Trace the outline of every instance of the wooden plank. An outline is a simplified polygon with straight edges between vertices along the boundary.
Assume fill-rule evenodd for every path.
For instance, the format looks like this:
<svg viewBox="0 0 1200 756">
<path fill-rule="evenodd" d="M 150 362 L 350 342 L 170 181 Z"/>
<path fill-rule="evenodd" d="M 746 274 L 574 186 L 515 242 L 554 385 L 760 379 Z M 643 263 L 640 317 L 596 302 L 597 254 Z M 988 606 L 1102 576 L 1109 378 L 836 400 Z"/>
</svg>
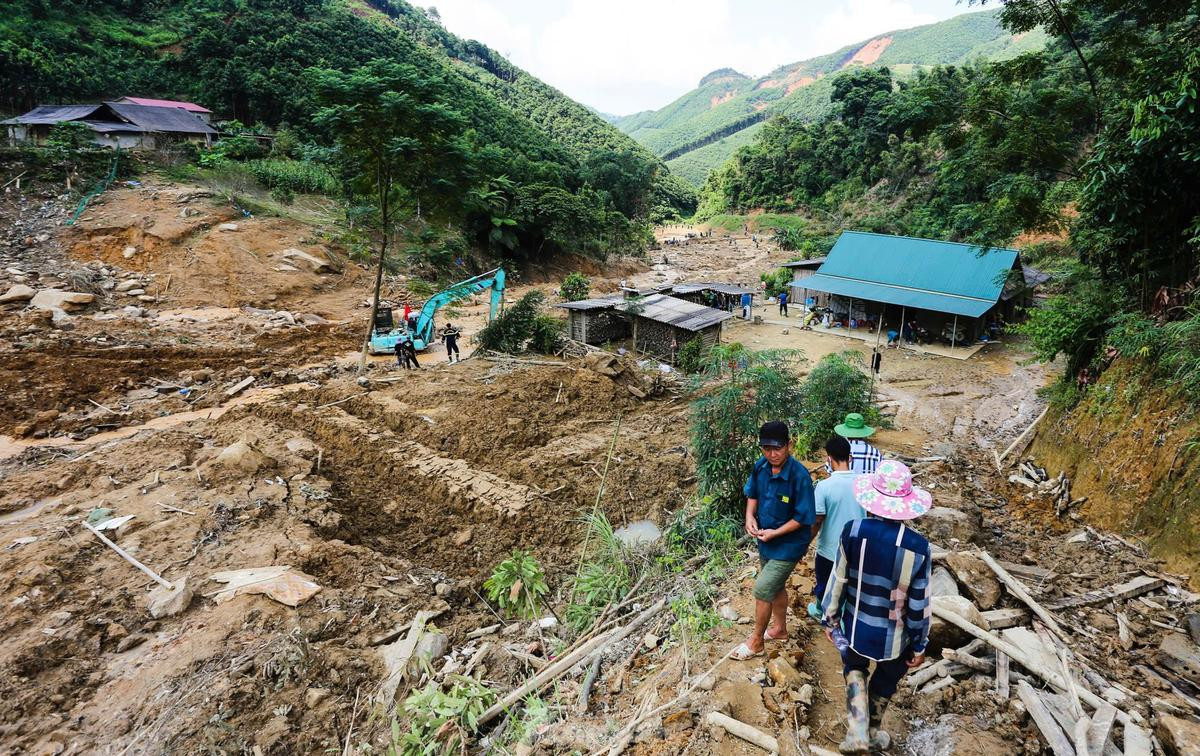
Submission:
<svg viewBox="0 0 1200 756">
<path fill-rule="evenodd" d="M 1171 632 L 1164 637 L 1156 653 L 1156 660 L 1159 665 L 1194 684 L 1200 685 L 1200 650 L 1185 636 Z"/>
<path fill-rule="evenodd" d="M 1066 640 L 1067 636 L 1058 624 L 1056 619 L 1040 604 L 1032 598 L 1024 584 L 1014 577 L 989 554 L 983 550 L 979 550 L 979 556 L 988 566 L 1011 593 L 1029 607 L 1047 626 L 1058 638 Z"/>
<path fill-rule="evenodd" d="M 1023 681 L 1018 681 L 1017 688 L 1019 698 L 1023 703 L 1042 736 L 1055 756 L 1075 756 L 1075 751 L 1071 743 L 1048 708 L 1036 691 L 1027 683 Z"/>
<path fill-rule="evenodd" d="M 1001 630 L 1026 624 L 1030 618 L 1030 614 L 1027 610 L 1018 608 L 1006 608 L 982 612 L 982 615 L 992 630 Z"/>
<path fill-rule="evenodd" d="M 999 699 L 1006 702 L 1010 698 L 1009 679 L 1009 657 L 1002 651 L 996 651 L 996 693 Z"/>
<path fill-rule="evenodd" d="M 232 398 L 256 381 L 254 376 L 250 376 L 239 382 L 225 392 L 223 397 L 226 399 Z"/>
<path fill-rule="evenodd" d="M 1150 735 L 1146 730 L 1132 723 L 1124 723 L 1123 752 L 1125 756 L 1151 756 L 1152 750 Z"/>
<path fill-rule="evenodd" d="M 1059 577 L 1057 573 L 1047 569 L 1035 566 L 1018 564 L 1002 560 L 996 560 L 1000 565 L 1012 575 L 1016 578 L 1036 584 L 1040 583 L 1045 584 L 1053 582 Z"/>
<path fill-rule="evenodd" d="M 1088 606 L 1111 600 L 1121 600 L 1135 597 L 1162 587 L 1166 583 L 1162 579 L 1144 575 L 1140 575 L 1125 583 L 1099 590 L 1079 595 L 1049 600 L 1043 603 L 1044 608 L 1051 610 L 1058 610 L 1083 606 Z"/>
<path fill-rule="evenodd" d="M 1116 716 L 1116 708 L 1110 704 L 1098 708 L 1092 718 L 1087 735 L 1087 745 L 1089 754 L 1100 754 L 1105 751 L 1105 747 L 1109 740 L 1111 732 Z"/>
</svg>

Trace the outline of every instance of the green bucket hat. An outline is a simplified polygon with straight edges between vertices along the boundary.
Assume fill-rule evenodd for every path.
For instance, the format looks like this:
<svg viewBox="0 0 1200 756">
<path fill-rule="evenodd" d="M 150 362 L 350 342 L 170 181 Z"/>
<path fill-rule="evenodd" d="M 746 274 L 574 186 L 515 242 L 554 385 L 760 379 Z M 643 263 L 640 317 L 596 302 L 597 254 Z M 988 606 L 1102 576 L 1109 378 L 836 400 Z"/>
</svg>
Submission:
<svg viewBox="0 0 1200 756">
<path fill-rule="evenodd" d="M 867 438 L 875 433 L 875 428 L 866 425 L 863 416 L 858 413 L 851 413 L 846 416 L 844 423 L 836 425 L 834 429 L 837 434 L 846 438 Z"/>
</svg>

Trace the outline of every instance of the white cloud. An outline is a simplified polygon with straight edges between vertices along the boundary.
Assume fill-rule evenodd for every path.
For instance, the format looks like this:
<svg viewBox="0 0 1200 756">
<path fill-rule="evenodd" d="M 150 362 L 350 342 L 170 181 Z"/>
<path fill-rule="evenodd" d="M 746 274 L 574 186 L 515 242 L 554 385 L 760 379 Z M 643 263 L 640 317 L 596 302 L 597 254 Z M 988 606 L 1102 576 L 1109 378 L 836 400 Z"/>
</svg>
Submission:
<svg viewBox="0 0 1200 756">
<path fill-rule="evenodd" d="M 623 114 L 662 106 L 693 88 L 705 73 L 728 65 L 756 77 L 778 66 L 819 55 L 891 30 L 930 23 L 966 10 L 951 0 L 696 0 L 563 0 L 433 0 L 450 32 L 484 42 L 527 70 L 577 100 L 609 113 Z"/>
</svg>

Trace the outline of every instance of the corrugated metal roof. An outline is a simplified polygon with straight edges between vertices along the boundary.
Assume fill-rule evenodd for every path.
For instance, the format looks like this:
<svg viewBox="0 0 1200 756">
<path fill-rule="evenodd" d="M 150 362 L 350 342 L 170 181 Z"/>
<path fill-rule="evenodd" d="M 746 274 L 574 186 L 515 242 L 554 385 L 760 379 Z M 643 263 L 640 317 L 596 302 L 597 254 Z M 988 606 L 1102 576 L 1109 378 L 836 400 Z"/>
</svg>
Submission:
<svg viewBox="0 0 1200 756">
<path fill-rule="evenodd" d="M 625 301 L 624 295 L 611 295 L 604 297 L 587 299 L 561 303 L 555 306 L 565 309 L 583 311 L 606 308 L 610 308 L 614 305 Z"/>
<path fill-rule="evenodd" d="M 661 294 L 657 294 L 638 300 L 617 304 L 615 308 L 636 317 L 642 317 L 691 331 L 699 331 L 733 317 L 732 313 Z"/>
<path fill-rule="evenodd" d="M 131 122 L 147 131 L 183 133 L 217 134 L 216 130 L 200 119 L 197 115 L 175 107 L 157 107 L 114 102 L 104 103 L 120 117 Z"/>
<path fill-rule="evenodd" d="M 1004 248 L 987 248 L 950 242 L 850 231 L 844 231 L 817 273 L 804 280 L 805 287 L 829 293 L 917 308 L 977 317 L 994 305 L 1000 297 L 1004 281 L 1017 259 L 1018 251 Z"/>
<path fill-rule="evenodd" d="M 172 107 L 182 109 L 190 112 L 203 113 L 211 113 L 212 111 L 197 104 L 189 102 L 148 98 L 134 97 L 126 96 L 116 102 L 155 107 Z"/>
<path fill-rule="evenodd" d="M 827 257 L 823 256 L 804 260 L 792 261 L 784 264 L 780 267 L 789 268 L 816 268 L 823 264 L 827 259 Z"/>
<path fill-rule="evenodd" d="M 86 118 L 102 107 L 101 105 L 64 105 L 60 106 L 38 106 L 24 114 L 2 122 L 7 125 L 26 125 L 55 124 L 60 122 L 78 120 Z"/>
<path fill-rule="evenodd" d="M 717 282 L 686 282 L 670 286 L 672 293 L 681 294 L 688 294 L 707 290 L 730 295 L 739 295 L 745 293 L 757 294 L 757 289 L 743 287 L 736 284 Z"/>
</svg>

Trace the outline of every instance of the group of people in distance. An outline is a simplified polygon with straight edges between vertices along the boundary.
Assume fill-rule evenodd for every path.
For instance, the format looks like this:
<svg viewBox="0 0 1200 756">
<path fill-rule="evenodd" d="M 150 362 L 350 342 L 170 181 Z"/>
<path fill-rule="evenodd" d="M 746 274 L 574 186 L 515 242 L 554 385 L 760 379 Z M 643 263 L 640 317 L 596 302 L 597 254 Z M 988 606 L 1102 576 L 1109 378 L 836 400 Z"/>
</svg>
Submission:
<svg viewBox="0 0 1200 756">
<path fill-rule="evenodd" d="M 398 366 L 405 369 L 419 369 L 415 344 L 412 334 L 412 328 L 403 332 L 394 347 Z M 461 331 L 448 322 L 438 333 L 438 337 L 445 345 L 448 362 L 453 363 L 461 360 L 459 348 L 457 344 Z"/>
<path fill-rule="evenodd" d="M 932 496 L 913 485 L 911 471 L 899 461 L 886 459 L 866 440 L 875 432 L 859 413 L 850 413 L 824 446 L 828 476 L 814 486 L 809 470 L 792 456 L 793 444 L 786 423 L 774 421 L 763 424 L 758 435 L 762 456 L 755 464 L 745 486 L 745 531 L 757 541 L 761 565 L 754 585 L 755 613 L 752 635 L 729 654 L 733 659 L 744 660 L 765 654 L 767 642 L 787 639 L 788 578 L 816 540 L 814 600 L 806 606 L 808 615 L 822 626 L 841 656 L 846 684 L 847 732 L 840 752 L 857 754 L 889 748 L 890 736 L 880 727 L 885 711 L 904 674 L 924 662 L 931 612 L 928 590 L 932 564 L 929 542 L 909 524 L 932 507 Z"/>
</svg>

